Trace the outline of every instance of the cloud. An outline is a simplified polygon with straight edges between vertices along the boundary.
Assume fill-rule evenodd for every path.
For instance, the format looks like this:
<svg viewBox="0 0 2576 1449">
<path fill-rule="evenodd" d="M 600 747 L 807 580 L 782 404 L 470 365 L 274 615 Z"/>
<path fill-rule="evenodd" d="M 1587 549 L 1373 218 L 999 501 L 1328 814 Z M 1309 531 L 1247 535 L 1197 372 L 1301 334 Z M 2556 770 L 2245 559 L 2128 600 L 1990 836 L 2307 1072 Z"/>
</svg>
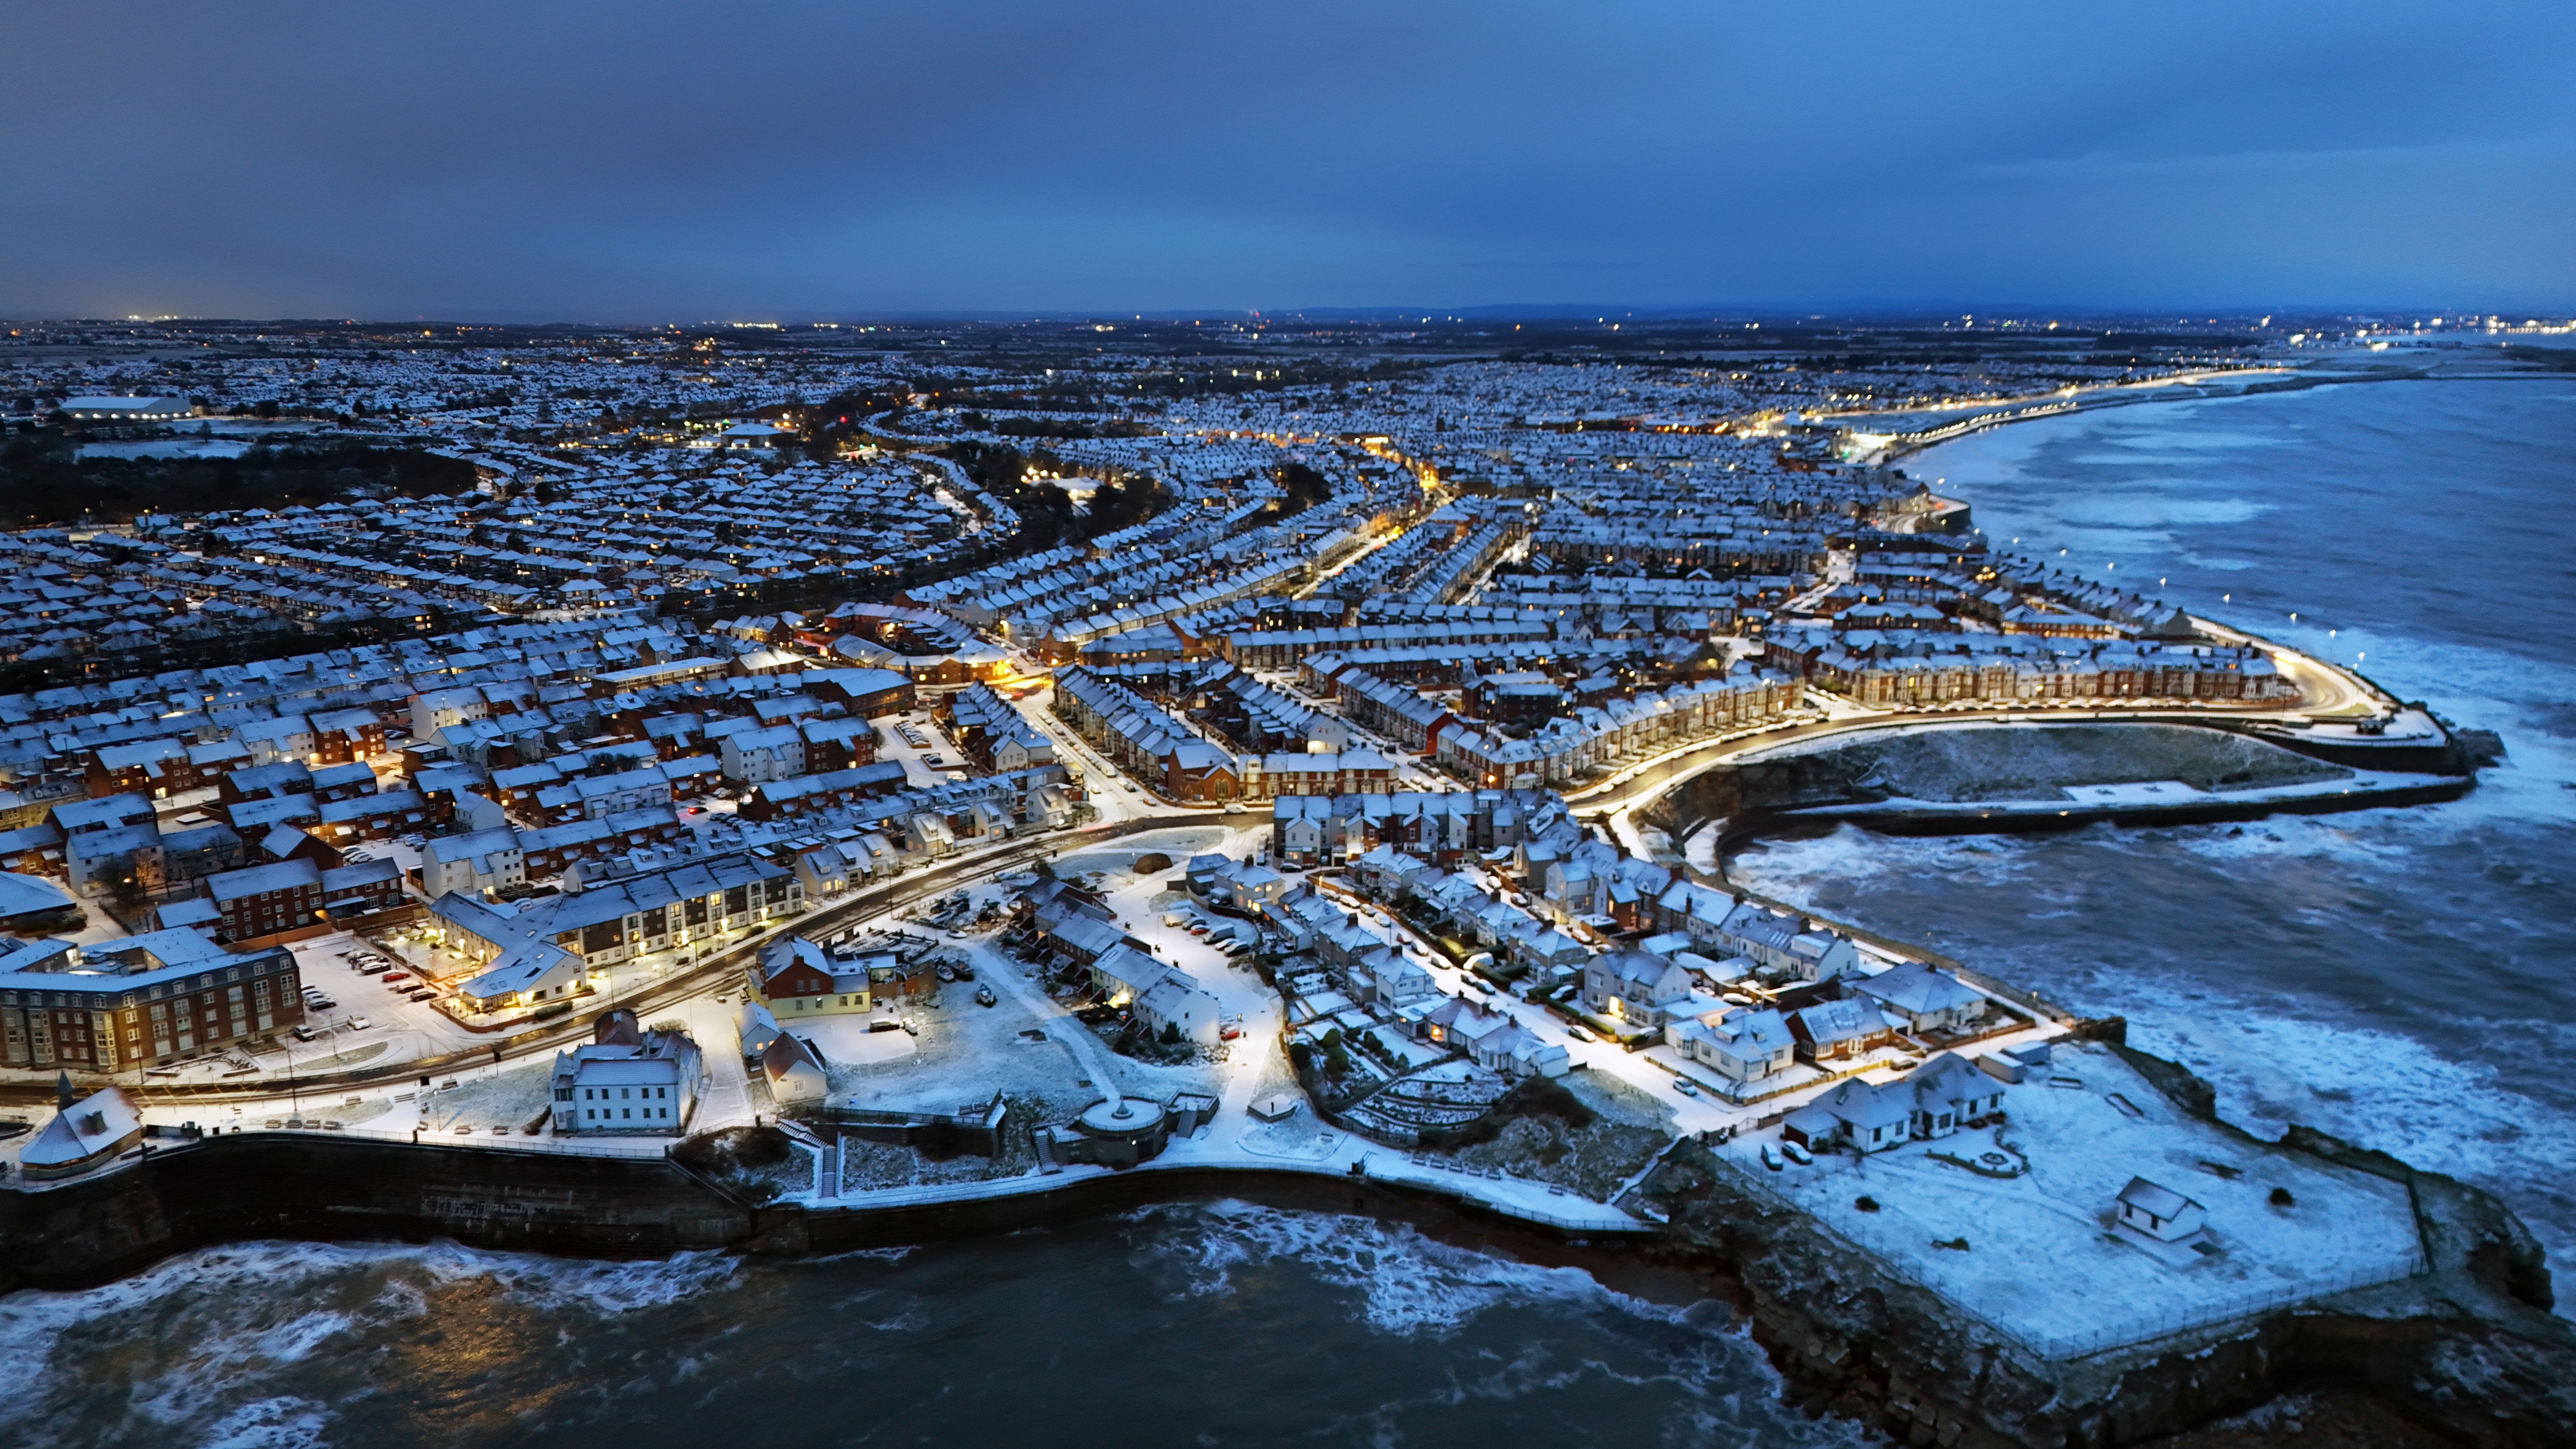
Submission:
<svg viewBox="0 0 2576 1449">
<path fill-rule="evenodd" d="M 1280 302 L 1456 306 L 1582 295 L 1649 305 L 1990 297 L 2117 305 L 2263 297 L 2576 303 L 2566 256 L 2576 104 L 2555 68 L 2576 39 L 2576 10 L 2544 4 L 2071 7 L 2002 0 L 1968 11 L 1854 0 L 1832 14 L 1747 4 L 1316 3 L 1266 8 L 971 0 L 922 8 L 783 3 L 458 4 L 429 7 L 20 5 L 0 65 L 0 306 L 41 313 L 482 314 L 652 320 L 741 310 L 1256 306 Z"/>
</svg>

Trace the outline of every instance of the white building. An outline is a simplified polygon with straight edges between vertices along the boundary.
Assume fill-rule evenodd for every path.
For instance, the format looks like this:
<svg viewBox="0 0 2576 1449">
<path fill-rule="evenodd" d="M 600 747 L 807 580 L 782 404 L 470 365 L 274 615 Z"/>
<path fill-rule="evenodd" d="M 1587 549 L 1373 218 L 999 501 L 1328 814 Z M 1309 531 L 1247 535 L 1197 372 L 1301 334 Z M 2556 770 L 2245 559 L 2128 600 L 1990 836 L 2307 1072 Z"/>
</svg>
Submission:
<svg viewBox="0 0 2576 1449">
<path fill-rule="evenodd" d="M 708 1080 L 697 1044 L 683 1032 L 638 1030 L 633 1012 L 619 1008 L 602 1014 L 594 1028 L 595 1042 L 557 1055 L 552 1080 L 552 1108 L 556 1133 L 566 1135 L 684 1135 Z"/>
</svg>

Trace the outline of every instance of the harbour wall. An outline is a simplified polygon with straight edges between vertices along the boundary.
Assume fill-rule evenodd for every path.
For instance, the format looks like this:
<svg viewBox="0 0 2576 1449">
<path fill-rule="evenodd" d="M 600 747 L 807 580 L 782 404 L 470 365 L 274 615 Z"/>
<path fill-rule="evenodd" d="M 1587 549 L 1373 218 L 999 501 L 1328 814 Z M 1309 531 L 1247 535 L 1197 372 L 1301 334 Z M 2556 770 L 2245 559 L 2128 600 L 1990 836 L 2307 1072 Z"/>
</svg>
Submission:
<svg viewBox="0 0 2576 1449">
<path fill-rule="evenodd" d="M 152 1153 L 111 1172 L 47 1189 L 0 1188 L 0 1290 L 86 1288 L 133 1275 L 168 1257 L 198 1248 L 249 1240 L 458 1242 L 479 1248 L 598 1258 L 657 1258 L 683 1251 L 729 1250 L 760 1254 L 827 1253 L 983 1237 L 1171 1203 L 1236 1199 L 1291 1211 L 1353 1213 L 1412 1224 L 1448 1240 L 1533 1261 L 1583 1263 L 1612 1275 L 1614 1258 L 1593 1250 L 1595 1235 L 1562 1231 L 1418 1185 L 1312 1170 L 1171 1167 L 1062 1179 L 1037 1190 L 933 1202 L 810 1207 L 801 1203 L 766 1204 L 666 1158 L 597 1156 L 291 1134 L 226 1135 Z"/>
<path fill-rule="evenodd" d="M 2279 813 L 2318 813 L 2447 801 L 2475 788 L 2475 776 L 2456 740 L 2417 744 L 2301 739 L 2291 732 L 2212 721 L 2109 720 L 2074 723 L 1919 722 L 1869 729 L 1713 766 L 1690 778 L 1638 813 L 1678 842 L 1713 821 L 1720 825 L 1719 854 L 1754 838 L 1853 823 L 1895 834 L 1951 834 L 2064 830 L 2099 823 L 2170 825 L 2248 820 Z M 2060 785 L 2165 782 L 2191 784 L 2197 793 L 2170 801 L 2077 801 L 2064 798 Z M 2333 780 L 2362 769 L 2402 772 L 2412 778 L 2344 792 Z"/>
</svg>

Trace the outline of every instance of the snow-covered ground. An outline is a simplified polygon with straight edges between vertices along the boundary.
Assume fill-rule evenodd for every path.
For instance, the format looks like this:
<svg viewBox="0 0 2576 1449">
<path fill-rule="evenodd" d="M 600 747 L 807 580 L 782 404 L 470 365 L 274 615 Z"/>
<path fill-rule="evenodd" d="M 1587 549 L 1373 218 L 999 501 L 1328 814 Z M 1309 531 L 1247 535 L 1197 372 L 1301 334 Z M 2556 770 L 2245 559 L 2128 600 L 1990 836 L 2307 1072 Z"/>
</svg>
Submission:
<svg viewBox="0 0 2576 1449">
<path fill-rule="evenodd" d="M 2009 1125 L 1901 1146 L 1863 1159 L 1837 1153 L 1771 1173 L 1757 1156 L 1773 1134 L 1745 1135 L 1718 1151 L 1748 1179 L 2041 1353 L 2065 1357 L 2140 1341 L 2416 1271 L 2422 1250 L 2408 1193 L 2399 1185 L 2243 1137 L 2184 1115 L 2106 1046 L 2068 1042 L 2027 1082 L 2003 1089 Z M 2215 1253 L 2154 1251 L 2108 1229 L 2114 1199 L 2135 1175 L 2202 1203 Z M 1933 1158 L 1933 1152 L 1973 1159 L 2006 1149 L 2028 1161 L 2027 1175 L 1997 1180 Z M 2275 1205 L 2275 1188 L 2287 1190 L 2291 1204 Z"/>
</svg>

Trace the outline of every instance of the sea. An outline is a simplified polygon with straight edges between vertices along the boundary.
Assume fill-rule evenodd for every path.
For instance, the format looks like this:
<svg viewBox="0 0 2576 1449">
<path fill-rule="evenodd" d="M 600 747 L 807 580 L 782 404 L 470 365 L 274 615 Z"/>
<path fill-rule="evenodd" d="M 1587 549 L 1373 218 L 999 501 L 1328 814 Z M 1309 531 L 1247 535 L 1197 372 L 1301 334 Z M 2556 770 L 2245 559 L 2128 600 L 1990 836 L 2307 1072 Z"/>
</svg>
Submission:
<svg viewBox="0 0 2576 1449">
<path fill-rule="evenodd" d="M 2576 698 L 2576 379 L 2371 382 L 2080 413 L 1970 436 L 1905 463 L 1971 504 L 1985 533 L 2099 578 L 2152 584 L 2177 603 L 2356 665 L 2389 689 L 2504 738 L 2506 759 L 2453 805 L 2218 826 L 1941 841 L 1838 834 L 1757 844 L 1730 862 L 1746 883 L 2028 983 L 2080 1011 L 2127 1016 L 2133 1042 L 2183 1060 L 2218 1086 L 2221 1112 L 2261 1133 L 2303 1122 L 2494 1189 L 2563 1263 L 2576 1245 L 2576 1076 Z M 791 1262 L 702 1255 L 646 1264 L 591 1263 L 434 1246 L 254 1243 L 187 1254 L 105 1289 L 0 1297 L 0 1448 L 422 1446 L 897 1445 L 1830 1446 L 1879 1442 L 1856 1427 L 1789 1409 L 1766 1359 L 1719 1306 L 1661 1304 L 1611 1291 L 1577 1269 L 1530 1266 L 1361 1219 L 1220 1204 L 1167 1208 L 967 1243 Z"/>
</svg>

